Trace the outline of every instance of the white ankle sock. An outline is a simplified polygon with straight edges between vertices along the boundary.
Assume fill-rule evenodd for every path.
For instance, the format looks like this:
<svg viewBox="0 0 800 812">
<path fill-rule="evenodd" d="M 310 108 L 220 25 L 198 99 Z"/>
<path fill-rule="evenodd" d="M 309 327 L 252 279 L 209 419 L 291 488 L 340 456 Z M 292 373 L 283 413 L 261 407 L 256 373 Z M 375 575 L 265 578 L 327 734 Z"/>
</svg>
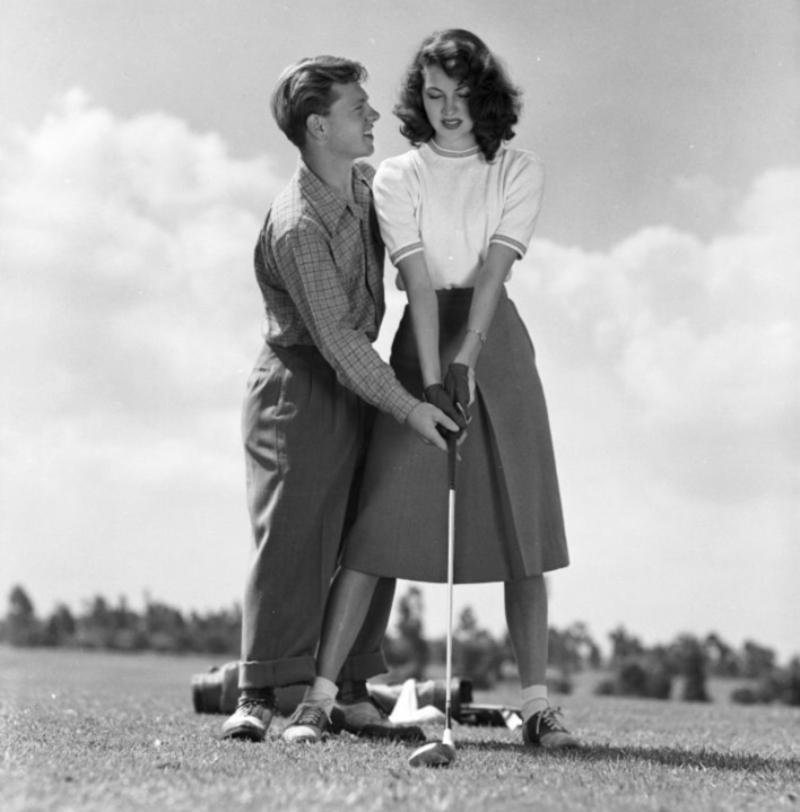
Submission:
<svg viewBox="0 0 800 812">
<path fill-rule="evenodd" d="M 320 705 L 329 717 L 339 690 L 336 683 L 322 677 L 316 677 L 314 683 L 306 691 L 303 702 L 319 706 Z"/>
<path fill-rule="evenodd" d="M 549 706 L 547 685 L 531 685 L 522 689 L 522 700 L 521 713 L 523 721 L 527 721 L 533 714 L 544 710 Z"/>
</svg>

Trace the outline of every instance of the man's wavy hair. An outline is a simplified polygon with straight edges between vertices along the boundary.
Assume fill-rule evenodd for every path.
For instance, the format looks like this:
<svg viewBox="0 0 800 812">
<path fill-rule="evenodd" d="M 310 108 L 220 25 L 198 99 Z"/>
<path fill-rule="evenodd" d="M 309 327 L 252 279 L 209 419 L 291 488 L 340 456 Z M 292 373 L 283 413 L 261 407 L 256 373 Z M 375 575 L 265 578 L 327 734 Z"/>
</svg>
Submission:
<svg viewBox="0 0 800 812">
<path fill-rule="evenodd" d="M 285 69 L 279 78 L 270 100 L 271 110 L 277 124 L 291 142 L 301 149 L 305 145 L 307 117 L 312 114 L 327 115 L 337 98 L 334 84 L 363 83 L 367 78 L 367 71 L 360 63 L 339 57 L 325 55 L 303 59 Z"/>
<path fill-rule="evenodd" d="M 430 140 L 435 132 L 425 113 L 422 96 L 424 83 L 423 67 L 437 64 L 450 78 L 466 85 L 470 91 L 468 102 L 470 115 L 474 123 L 473 131 L 477 144 L 487 161 L 492 161 L 502 143 L 514 137 L 513 126 L 518 123 L 521 104 L 521 90 L 512 84 L 502 63 L 477 36 L 463 29 L 450 29 L 434 33 L 425 39 L 403 78 L 399 101 L 392 110 L 402 123 L 400 131 L 415 147 Z"/>
</svg>

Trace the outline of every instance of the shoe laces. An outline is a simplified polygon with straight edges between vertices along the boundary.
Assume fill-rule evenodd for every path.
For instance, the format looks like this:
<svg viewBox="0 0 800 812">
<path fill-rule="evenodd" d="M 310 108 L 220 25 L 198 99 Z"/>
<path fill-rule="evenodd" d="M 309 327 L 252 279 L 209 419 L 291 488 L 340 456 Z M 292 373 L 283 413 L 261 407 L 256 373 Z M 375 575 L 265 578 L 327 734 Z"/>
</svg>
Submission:
<svg viewBox="0 0 800 812">
<path fill-rule="evenodd" d="M 559 721 L 558 716 L 564 716 L 560 707 L 549 707 L 535 714 L 536 720 L 535 732 L 538 736 L 542 723 L 548 731 L 567 732 L 563 724 Z"/>
<path fill-rule="evenodd" d="M 237 703 L 237 711 L 241 710 L 250 715 L 265 710 L 274 710 L 274 702 L 267 699 L 244 697 L 240 696 Z"/>
<path fill-rule="evenodd" d="M 315 705 L 307 704 L 303 704 L 298 707 L 292 720 L 292 725 L 300 725 L 311 726 L 322 729 L 327 725 L 328 719 L 327 715 L 322 707 Z"/>
</svg>

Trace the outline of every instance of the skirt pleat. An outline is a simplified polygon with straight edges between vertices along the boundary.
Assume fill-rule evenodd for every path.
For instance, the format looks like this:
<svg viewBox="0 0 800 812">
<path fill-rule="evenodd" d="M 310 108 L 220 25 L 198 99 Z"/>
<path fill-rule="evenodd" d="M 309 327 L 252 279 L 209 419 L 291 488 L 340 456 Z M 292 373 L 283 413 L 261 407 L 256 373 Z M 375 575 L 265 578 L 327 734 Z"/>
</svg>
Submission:
<svg viewBox="0 0 800 812">
<path fill-rule="evenodd" d="M 454 582 L 471 583 L 516 580 L 567 566 L 569 561 L 558 482 L 546 405 L 535 362 L 534 347 L 512 301 L 503 293 L 476 368 L 476 396 L 465 441 L 459 447 L 456 499 Z M 348 568 L 376 575 L 419 581 L 446 582 L 447 575 L 448 476 L 446 454 L 422 442 L 410 429 L 381 412 L 376 419 L 367 457 L 357 517 L 343 549 L 342 564 Z M 464 338 L 473 289 L 438 290 L 442 370 L 446 369 Z M 423 387 L 409 311 L 407 307 L 392 345 L 391 363 L 401 383 L 415 396 L 421 397 Z"/>
</svg>

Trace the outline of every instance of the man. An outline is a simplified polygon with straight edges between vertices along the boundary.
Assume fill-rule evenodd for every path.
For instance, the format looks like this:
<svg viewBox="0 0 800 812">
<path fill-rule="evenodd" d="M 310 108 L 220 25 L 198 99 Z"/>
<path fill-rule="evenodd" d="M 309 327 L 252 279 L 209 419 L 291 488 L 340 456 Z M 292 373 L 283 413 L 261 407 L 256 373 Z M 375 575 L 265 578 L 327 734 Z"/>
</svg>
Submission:
<svg viewBox="0 0 800 812">
<path fill-rule="evenodd" d="M 263 741 L 275 710 L 275 687 L 314 682 L 315 656 L 330 580 L 334 574 L 353 483 L 373 406 L 386 411 L 444 452 L 447 447 L 437 427 L 457 432 L 459 426 L 438 408 L 410 396 L 372 346 L 385 311 L 382 277 L 384 251 L 371 199 L 372 167 L 356 161 L 373 153 L 373 126 L 379 117 L 362 86 L 367 73 L 359 63 L 327 56 L 302 60 L 284 71 L 271 98 L 272 113 L 279 127 L 301 152 L 297 172 L 270 208 L 255 251 L 255 271 L 266 309 L 265 342 L 249 381 L 243 413 L 248 505 L 256 544 L 245 591 L 239 705 L 222 727 L 223 737 Z M 386 670 L 380 646 L 391 610 L 395 581 L 385 578 L 379 585 L 365 624 L 340 676 L 334 728 L 390 736 L 418 736 L 421 731 L 393 729 L 366 692 L 366 679 Z"/>
</svg>

